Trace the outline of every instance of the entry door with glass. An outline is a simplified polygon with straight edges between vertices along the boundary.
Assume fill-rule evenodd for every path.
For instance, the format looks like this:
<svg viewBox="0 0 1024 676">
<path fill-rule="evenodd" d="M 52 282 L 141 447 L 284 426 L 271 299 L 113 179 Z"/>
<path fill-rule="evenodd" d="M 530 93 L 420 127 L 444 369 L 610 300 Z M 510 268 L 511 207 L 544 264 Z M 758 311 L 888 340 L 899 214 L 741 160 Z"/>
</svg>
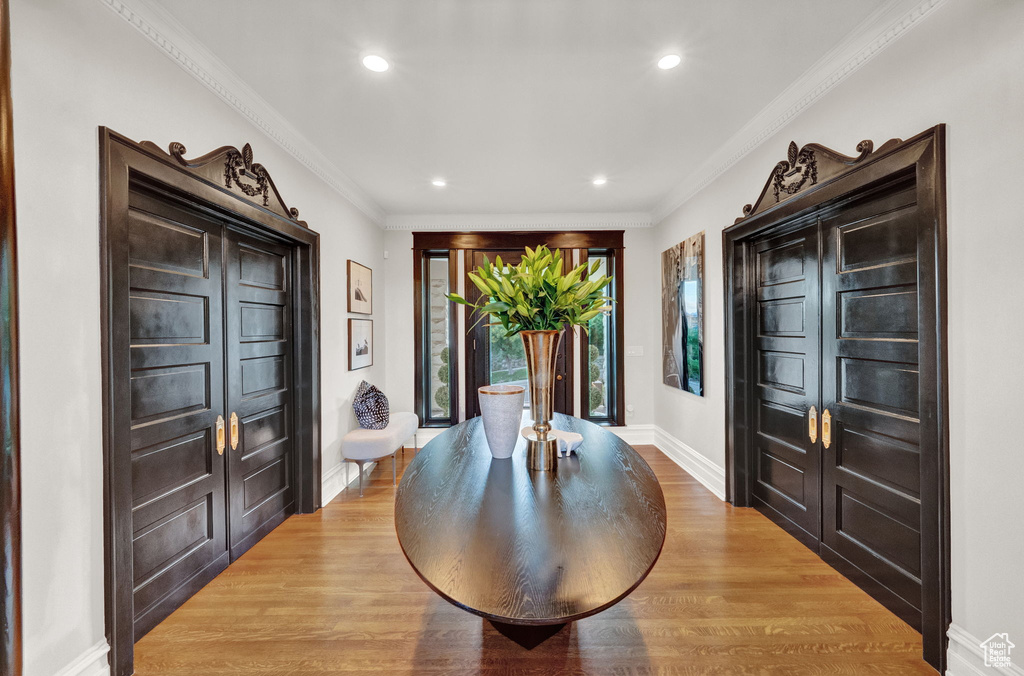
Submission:
<svg viewBox="0 0 1024 676">
<path fill-rule="evenodd" d="M 467 340 L 465 356 L 466 366 L 466 397 L 467 419 L 480 414 L 478 399 L 476 393 L 478 387 L 490 384 L 512 384 L 527 387 L 525 406 L 529 406 L 526 357 L 520 336 L 505 337 L 501 327 L 488 328 L 486 319 L 474 325 L 480 317 L 474 313 L 467 316 Z M 556 380 L 554 398 L 554 411 L 573 415 L 572 332 L 566 330 L 561 343 L 556 365 Z M 520 262 L 523 249 L 511 250 L 467 250 L 467 270 L 471 271 L 484 264 L 485 257 L 493 263 L 498 255 L 504 264 L 515 266 Z M 466 286 L 468 301 L 476 303 L 481 295 L 478 289 L 467 279 Z M 563 257 L 571 252 L 563 251 Z"/>
</svg>

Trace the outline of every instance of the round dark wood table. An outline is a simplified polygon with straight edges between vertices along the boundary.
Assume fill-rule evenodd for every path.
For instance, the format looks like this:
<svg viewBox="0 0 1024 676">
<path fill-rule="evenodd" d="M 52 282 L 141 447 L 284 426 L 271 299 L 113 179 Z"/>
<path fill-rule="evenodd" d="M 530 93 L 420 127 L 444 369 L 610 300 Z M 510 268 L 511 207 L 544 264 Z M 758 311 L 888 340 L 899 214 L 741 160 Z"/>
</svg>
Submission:
<svg viewBox="0 0 1024 676">
<path fill-rule="evenodd" d="M 405 472 L 397 492 L 395 508 L 396 531 L 401 546 L 412 567 L 429 587 L 452 604 L 500 625 L 561 625 L 602 611 L 624 598 L 643 581 L 658 559 L 666 535 L 666 509 L 662 490 L 651 468 L 632 447 L 607 430 L 577 418 L 556 414 L 552 427 L 580 433 L 585 439 L 573 456 L 560 458 L 555 472 L 529 472 L 525 460 L 525 441 L 521 438 L 511 459 L 492 460 L 479 417 L 452 427 L 424 446 Z"/>
</svg>

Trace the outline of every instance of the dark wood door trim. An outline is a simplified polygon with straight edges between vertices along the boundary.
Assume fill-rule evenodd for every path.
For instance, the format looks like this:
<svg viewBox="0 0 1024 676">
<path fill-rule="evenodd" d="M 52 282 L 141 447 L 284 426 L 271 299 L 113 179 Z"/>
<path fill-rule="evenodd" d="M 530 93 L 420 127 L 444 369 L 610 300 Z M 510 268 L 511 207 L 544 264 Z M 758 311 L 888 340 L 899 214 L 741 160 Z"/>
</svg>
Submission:
<svg viewBox="0 0 1024 676">
<path fill-rule="evenodd" d="M 265 168 L 252 162 L 252 150 L 248 145 L 241 151 L 227 146 L 195 160 L 185 160 L 183 146 L 173 143 L 168 154 L 149 142 L 138 144 L 102 126 L 99 131 L 101 171 L 100 189 L 101 309 L 103 392 L 105 580 L 107 638 L 110 645 L 113 676 L 129 675 L 133 670 L 132 565 L 131 519 L 132 495 L 131 475 L 115 462 L 130 446 L 124 412 L 129 395 L 126 374 L 129 345 L 126 299 L 114 291 L 127 289 L 128 245 L 124 237 L 130 184 L 137 184 L 199 212 L 230 227 L 285 244 L 293 250 L 291 278 L 294 291 L 292 318 L 294 405 L 292 424 L 296 454 L 294 470 L 297 512 L 315 512 L 321 505 L 320 451 L 320 386 L 319 235 L 299 220 L 297 210 L 286 207 Z"/>
<path fill-rule="evenodd" d="M 473 252 L 481 250 L 519 253 L 526 247 L 541 244 L 565 250 L 579 249 L 584 261 L 588 249 L 601 249 L 614 253 L 620 271 L 623 265 L 623 230 L 560 231 L 413 232 L 415 353 L 416 359 L 416 405 L 419 412 L 425 411 L 424 393 L 429 374 L 424 373 L 422 365 L 424 340 L 422 319 L 423 261 L 428 252 L 448 251 L 451 257 L 450 272 L 451 291 L 456 290 L 457 272 L 457 257 L 461 251 L 465 268 L 463 276 L 473 269 Z M 579 388 L 573 387 L 576 331 L 566 331 L 561 352 L 565 355 L 563 373 L 568 382 L 556 404 L 563 411 L 571 414 Z M 625 425 L 622 362 L 624 324 L 620 302 L 613 340 L 618 341 L 617 383 L 619 396 L 615 406 L 615 425 Z M 470 328 L 476 320 L 465 308 L 460 308 L 451 314 L 453 340 L 450 349 L 452 355 L 458 354 L 458 338 L 455 326 L 458 313 L 466 319 L 466 346 L 471 346 Z M 470 357 L 467 350 L 466 362 L 465 391 L 471 393 L 476 391 L 475 370 L 469 363 Z M 459 419 L 457 387 L 452 387 L 452 425 Z M 475 397 L 466 396 L 466 418 L 477 414 Z M 617 298 L 623 298 L 623 275 L 619 274 L 615 283 Z M 464 290 L 471 295 L 476 290 L 468 281 Z M 457 370 L 451 372 L 451 383 L 458 383 Z M 458 368 L 460 359 L 453 359 L 453 368 Z M 427 423 L 424 419 L 421 423 L 440 426 L 440 422 Z"/>
<path fill-rule="evenodd" d="M 414 249 L 413 262 L 413 287 L 414 309 L 413 313 L 414 343 L 415 410 L 419 416 L 421 427 L 447 427 L 457 424 L 459 420 L 459 337 L 457 327 L 458 310 L 454 303 L 449 303 L 448 311 L 449 353 L 449 416 L 444 419 L 431 417 L 430 383 L 432 375 L 428 369 L 424 369 L 424 350 L 430 346 L 429 328 L 424 320 L 425 303 L 429 292 L 428 281 L 425 277 L 432 253 L 435 257 L 446 256 L 448 263 L 448 292 L 456 293 L 458 280 L 458 251 L 445 249 L 436 251 L 425 249 Z"/>
<path fill-rule="evenodd" d="M 0 461 L 0 528 L 3 540 L 0 550 L 0 587 L 2 591 L 0 610 L 0 673 L 20 676 L 22 669 L 21 604 L 21 559 L 19 380 L 18 321 L 15 192 L 11 84 L 10 14 L 7 0 L 0 0 L 0 304 L 4 309 L 0 343 L 0 431 L 3 445 Z"/>
<path fill-rule="evenodd" d="M 727 498 L 736 506 L 751 506 L 752 484 L 751 459 L 752 386 L 756 373 L 751 363 L 750 340 L 753 332 L 751 295 L 754 263 L 750 245 L 752 239 L 783 231 L 802 215 L 838 206 L 869 189 L 907 175 L 916 179 L 919 210 L 918 249 L 920 292 L 920 362 L 922 390 L 929 388 L 935 396 L 921 398 L 921 447 L 937 449 L 934 454 L 923 454 L 921 467 L 922 611 L 924 658 L 941 672 L 945 670 L 946 632 L 950 622 L 949 473 L 946 293 L 945 194 L 945 125 L 939 125 L 903 142 L 896 138 L 875 151 L 868 140 L 858 145 L 858 157 L 848 157 L 813 143 L 800 149 L 791 143 L 788 159 L 775 166 L 757 202 L 744 208 L 744 215 L 723 232 L 726 364 L 726 458 Z M 840 562 L 826 558 L 842 571 Z"/>
<path fill-rule="evenodd" d="M 615 358 L 611 366 L 615 386 L 613 390 L 609 390 L 610 399 L 608 409 L 610 413 L 607 420 L 591 420 L 588 416 L 590 391 L 589 384 L 589 338 L 587 333 L 581 329 L 576 332 L 581 344 L 580 353 L 580 366 L 581 372 L 579 386 L 580 417 L 599 424 L 606 424 L 610 426 L 626 426 L 625 411 L 624 359 L 625 349 L 624 333 L 625 319 L 624 272 L 624 248 L 612 248 L 601 251 L 612 259 L 612 268 L 608 273 L 614 276 L 612 294 L 616 301 L 614 307 L 611 340 Z M 589 263 L 589 249 L 581 249 L 579 263 Z"/>
<path fill-rule="evenodd" d="M 431 232 L 413 232 L 414 249 L 472 249 L 489 250 L 522 249 L 527 246 L 533 247 L 539 244 L 546 244 L 549 248 L 574 249 L 601 248 L 612 249 L 622 249 L 624 230 L 592 230 L 590 231 L 533 231 Z"/>
</svg>

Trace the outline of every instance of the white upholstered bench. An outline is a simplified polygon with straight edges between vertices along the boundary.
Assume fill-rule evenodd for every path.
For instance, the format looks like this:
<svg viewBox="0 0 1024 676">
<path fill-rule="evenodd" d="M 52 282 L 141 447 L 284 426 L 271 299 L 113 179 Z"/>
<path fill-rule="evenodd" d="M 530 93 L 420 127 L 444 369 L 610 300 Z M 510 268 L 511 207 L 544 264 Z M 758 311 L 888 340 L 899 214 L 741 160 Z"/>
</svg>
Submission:
<svg viewBox="0 0 1024 676">
<path fill-rule="evenodd" d="M 363 465 L 368 462 L 380 460 L 390 455 L 392 459 L 393 477 L 393 484 L 396 483 L 395 455 L 411 436 L 414 440 L 414 447 L 418 452 L 418 444 L 416 438 L 419 422 L 416 414 L 405 412 L 394 412 L 390 414 L 389 423 L 384 429 L 378 430 L 360 428 L 350 431 L 343 437 L 341 447 L 343 459 L 357 464 L 359 468 L 359 484 L 360 498 L 363 494 L 362 481 Z"/>
</svg>

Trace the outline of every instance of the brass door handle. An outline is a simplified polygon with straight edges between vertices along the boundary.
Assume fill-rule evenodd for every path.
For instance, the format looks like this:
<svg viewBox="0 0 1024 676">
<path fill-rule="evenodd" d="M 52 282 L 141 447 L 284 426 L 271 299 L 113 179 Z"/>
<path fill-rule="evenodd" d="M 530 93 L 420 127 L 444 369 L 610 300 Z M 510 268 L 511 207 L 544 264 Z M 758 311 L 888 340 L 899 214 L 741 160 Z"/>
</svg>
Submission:
<svg viewBox="0 0 1024 676">
<path fill-rule="evenodd" d="M 232 412 L 230 419 L 230 441 L 232 450 L 236 450 L 239 442 L 239 420 L 236 412 Z"/>
<path fill-rule="evenodd" d="M 818 429 L 818 415 L 815 406 L 812 406 L 809 411 L 808 432 L 811 443 L 816 443 L 818 434 L 817 427 Z"/>
<path fill-rule="evenodd" d="M 223 455 L 225 447 L 225 427 L 224 429 L 225 422 L 223 416 L 219 415 L 217 417 L 215 429 L 216 429 L 216 448 L 219 455 Z"/>
<path fill-rule="evenodd" d="M 831 444 L 831 415 L 828 409 L 825 409 L 822 414 L 822 444 L 827 450 Z"/>
<path fill-rule="evenodd" d="M 557 374 L 556 376 L 556 380 L 560 381 L 564 379 L 563 378 L 562 374 Z"/>
</svg>

